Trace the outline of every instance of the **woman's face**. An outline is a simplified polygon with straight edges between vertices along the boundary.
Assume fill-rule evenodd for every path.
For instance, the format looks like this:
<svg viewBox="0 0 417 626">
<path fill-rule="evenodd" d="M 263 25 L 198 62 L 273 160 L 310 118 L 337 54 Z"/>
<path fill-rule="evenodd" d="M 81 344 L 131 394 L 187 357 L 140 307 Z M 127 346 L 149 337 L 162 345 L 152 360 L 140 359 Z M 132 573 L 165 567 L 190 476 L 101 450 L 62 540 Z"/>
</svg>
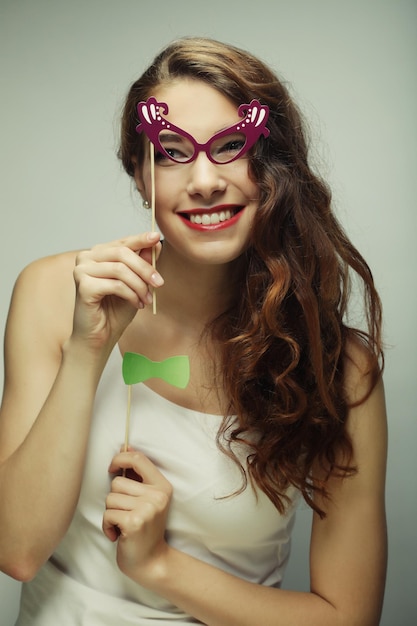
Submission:
<svg viewBox="0 0 417 626">
<path fill-rule="evenodd" d="M 227 263 L 237 258 L 247 247 L 251 225 L 257 209 L 259 193 L 256 183 L 249 177 L 249 159 L 245 156 L 226 164 L 213 163 L 204 151 L 200 151 L 194 160 L 188 163 L 176 163 L 156 150 L 155 155 L 155 193 L 156 219 L 167 243 L 188 259 L 198 263 L 219 264 Z M 169 111 L 164 117 L 172 124 L 187 132 L 200 144 L 205 144 L 213 135 L 240 121 L 236 105 L 213 88 L 201 81 L 182 79 L 157 88 L 151 95 L 168 105 Z M 151 202 L 151 172 L 148 139 L 143 164 L 135 169 L 135 179 L 143 197 Z M 169 149 L 176 149 L 175 143 L 170 145 Z"/>
</svg>

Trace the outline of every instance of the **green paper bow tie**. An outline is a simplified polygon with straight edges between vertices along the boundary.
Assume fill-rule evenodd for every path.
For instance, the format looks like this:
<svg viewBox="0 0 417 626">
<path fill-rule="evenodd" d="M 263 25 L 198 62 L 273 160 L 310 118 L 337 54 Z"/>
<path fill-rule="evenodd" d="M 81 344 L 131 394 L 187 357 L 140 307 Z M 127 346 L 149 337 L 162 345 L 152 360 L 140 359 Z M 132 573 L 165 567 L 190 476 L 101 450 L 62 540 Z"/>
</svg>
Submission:
<svg viewBox="0 0 417 626">
<path fill-rule="evenodd" d="M 186 356 L 177 356 L 171 357 L 161 362 L 153 361 L 142 355 L 130 352 L 126 352 L 123 358 L 122 371 L 125 384 L 130 385 L 145 381 L 151 378 L 159 378 L 172 385 L 181 388 L 185 388 L 189 381 L 190 373 L 189 358 Z"/>
</svg>

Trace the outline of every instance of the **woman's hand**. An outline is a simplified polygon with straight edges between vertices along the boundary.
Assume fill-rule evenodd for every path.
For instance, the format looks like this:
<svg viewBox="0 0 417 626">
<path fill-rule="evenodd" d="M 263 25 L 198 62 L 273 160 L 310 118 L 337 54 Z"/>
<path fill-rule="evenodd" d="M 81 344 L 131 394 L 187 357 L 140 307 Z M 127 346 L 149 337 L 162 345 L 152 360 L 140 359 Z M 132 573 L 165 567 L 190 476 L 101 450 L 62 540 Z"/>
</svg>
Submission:
<svg viewBox="0 0 417 626">
<path fill-rule="evenodd" d="M 113 542 L 118 540 L 117 559 L 118 566 L 123 573 L 140 583 L 145 584 L 147 576 L 161 562 L 168 548 L 165 538 L 166 522 L 172 495 L 172 486 L 149 459 L 140 452 L 131 450 L 115 455 L 108 470 L 113 474 L 125 469 L 129 477 L 117 476 L 113 479 L 111 491 L 106 499 L 106 510 L 103 517 L 103 532 Z"/>
<path fill-rule="evenodd" d="M 81 252 L 77 255 L 74 276 L 76 287 L 76 300 L 72 338 L 81 339 L 94 348 L 102 348 L 105 344 L 113 347 L 126 327 L 132 320 L 137 311 L 152 302 L 151 288 L 163 285 L 163 279 L 153 268 L 151 263 L 152 247 L 156 248 L 156 257 L 161 252 L 160 233 L 145 233 L 98 245 L 89 250 Z"/>
</svg>

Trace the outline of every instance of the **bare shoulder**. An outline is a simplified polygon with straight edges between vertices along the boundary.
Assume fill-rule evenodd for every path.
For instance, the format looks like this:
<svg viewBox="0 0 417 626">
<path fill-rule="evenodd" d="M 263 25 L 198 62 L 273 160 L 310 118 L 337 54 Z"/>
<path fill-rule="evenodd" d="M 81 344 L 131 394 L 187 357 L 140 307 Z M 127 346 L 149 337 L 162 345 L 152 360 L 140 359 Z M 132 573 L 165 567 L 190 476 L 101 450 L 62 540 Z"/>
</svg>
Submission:
<svg viewBox="0 0 417 626">
<path fill-rule="evenodd" d="M 369 349 L 358 340 L 350 340 L 345 347 L 344 368 L 344 387 L 348 404 L 360 403 L 361 399 L 369 394 L 378 377 L 375 373 L 375 360 Z"/>
<path fill-rule="evenodd" d="M 72 275 L 76 257 L 79 252 L 73 251 L 47 256 L 33 261 L 23 269 L 18 278 L 17 282 L 28 281 L 28 285 L 35 280 L 37 288 L 42 288 L 43 282 L 52 280 L 57 286 L 61 285 L 63 289 L 73 283 Z"/>
<path fill-rule="evenodd" d="M 49 335 L 65 339 L 71 329 L 75 295 L 73 272 L 77 252 L 73 251 L 44 257 L 34 261 L 24 268 L 17 278 L 12 298 L 10 317 L 17 316 L 20 320 L 23 316 L 30 315 L 31 319 L 34 324 L 49 330 Z"/>
<path fill-rule="evenodd" d="M 382 502 L 384 495 L 388 440 L 387 417 L 383 379 L 381 374 L 374 371 L 374 363 L 366 347 L 358 343 L 352 343 L 347 346 L 345 359 L 344 378 L 344 391 L 348 409 L 344 427 L 352 445 L 352 457 L 348 463 L 358 470 L 350 478 L 342 480 L 338 478 L 331 479 L 328 484 L 329 492 L 334 503 L 342 495 L 349 501 L 348 495 L 354 499 L 364 497 L 368 503 L 375 497 Z M 321 506 L 329 511 L 329 501 L 319 499 Z M 345 456 L 340 452 L 339 462 L 343 465 L 346 461 Z M 322 469 L 316 468 L 317 476 L 322 476 Z"/>
<path fill-rule="evenodd" d="M 385 450 L 386 444 L 387 417 L 386 415 L 385 394 L 382 374 L 375 371 L 375 365 L 367 349 L 359 343 L 350 342 L 346 350 L 344 387 L 349 410 L 346 427 L 358 454 L 362 451 L 366 455 L 366 446 L 371 443 L 374 449 L 378 441 Z"/>
</svg>

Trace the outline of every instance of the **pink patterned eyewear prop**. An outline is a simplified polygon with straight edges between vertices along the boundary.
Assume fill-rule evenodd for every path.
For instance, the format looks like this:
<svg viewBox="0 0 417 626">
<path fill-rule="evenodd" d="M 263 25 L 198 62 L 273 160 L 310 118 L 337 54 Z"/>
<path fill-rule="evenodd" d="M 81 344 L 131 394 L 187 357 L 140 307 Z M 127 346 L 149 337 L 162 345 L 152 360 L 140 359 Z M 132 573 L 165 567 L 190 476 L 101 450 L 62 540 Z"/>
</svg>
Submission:
<svg viewBox="0 0 417 626">
<path fill-rule="evenodd" d="M 204 144 L 200 144 L 187 132 L 171 123 L 161 115 L 161 109 L 164 116 L 169 112 L 168 105 L 163 102 L 158 102 L 152 95 L 146 102 L 142 101 L 136 106 L 140 122 L 135 128 L 138 133 L 144 132 L 148 138 L 154 145 L 158 153 L 157 157 L 159 164 L 163 164 L 165 156 L 171 161 L 178 163 L 185 164 L 195 160 L 200 152 L 204 151 L 210 161 L 216 164 L 227 164 L 243 156 L 254 145 L 261 135 L 268 137 L 270 132 L 266 125 L 269 114 L 268 106 L 260 104 L 259 100 L 253 99 L 250 104 L 241 104 L 238 109 L 238 115 L 244 118 L 239 122 L 215 134 Z"/>
</svg>

